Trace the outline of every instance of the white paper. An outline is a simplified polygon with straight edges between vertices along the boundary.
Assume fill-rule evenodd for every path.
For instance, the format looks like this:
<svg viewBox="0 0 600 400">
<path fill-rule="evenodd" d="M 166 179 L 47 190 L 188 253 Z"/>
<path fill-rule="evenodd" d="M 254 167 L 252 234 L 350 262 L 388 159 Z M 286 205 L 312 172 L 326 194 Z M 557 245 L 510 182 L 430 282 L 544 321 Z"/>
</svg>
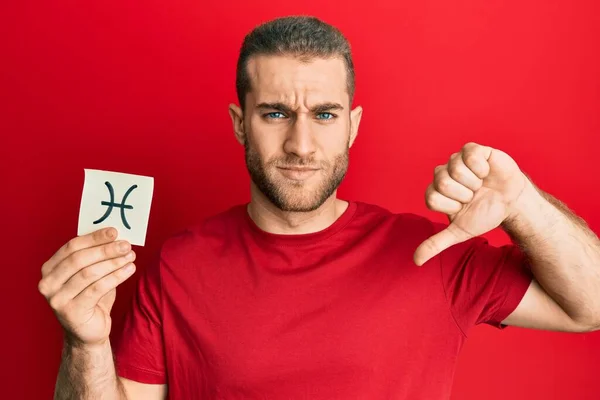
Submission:
<svg viewBox="0 0 600 400">
<path fill-rule="evenodd" d="M 85 169 L 85 177 L 80 209 L 78 228 L 78 237 L 106 227 L 114 227 L 118 232 L 118 240 L 126 240 L 135 245 L 143 246 L 145 242 L 154 186 L 154 178 L 145 176 L 99 170 Z"/>
</svg>

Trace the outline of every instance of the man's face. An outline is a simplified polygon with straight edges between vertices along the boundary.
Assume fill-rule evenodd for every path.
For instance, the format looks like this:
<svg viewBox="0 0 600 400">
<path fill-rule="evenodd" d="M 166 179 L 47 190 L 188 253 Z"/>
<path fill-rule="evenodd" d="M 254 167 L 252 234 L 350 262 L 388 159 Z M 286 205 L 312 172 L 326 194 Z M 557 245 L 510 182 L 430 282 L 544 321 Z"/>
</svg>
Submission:
<svg viewBox="0 0 600 400">
<path fill-rule="evenodd" d="M 231 111 L 238 138 L 245 146 L 246 164 L 254 184 L 270 202 L 283 211 L 306 212 L 318 209 L 336 190 L 345 176 L 348 166 L 348 151 L 354 140 L 358 126 L 361 111 L 358 106 L 351 114 L 346 82 L 345 63 L 340 59 L 314 59 L 306 63 L 292 57 L 276 56 L 258 56 L 252 58 L 248 64 L 248 70 L 252 84 L 252 91 L 247 95 L 244 114 L 234 106 Z"/>
</svg>

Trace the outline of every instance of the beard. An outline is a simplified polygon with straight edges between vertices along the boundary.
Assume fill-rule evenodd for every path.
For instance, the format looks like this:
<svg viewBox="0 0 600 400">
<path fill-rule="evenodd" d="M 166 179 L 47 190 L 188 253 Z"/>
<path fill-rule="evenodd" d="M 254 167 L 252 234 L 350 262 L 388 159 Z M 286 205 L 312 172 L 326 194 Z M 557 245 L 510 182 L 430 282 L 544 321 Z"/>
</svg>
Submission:
<svg viewBox="0 0 600 400">
<path fill-rule="evenodd" d="M 323 160 L 319 161 L 312 158 L 302 158 L 292 154 L 288 154 L 282 157 L 269 160 L 266 163 L 250 144 L 248 139 L 245 143 L 245 156 L 247 169 L 253 182 L 269 201 L 279 209 L 286 212 L 310 212 L 318 209 L 337 189 L 345 177 L 349 163 L 349 139 L 343 152 L 334 157 L 331 162 Z M 308 181 L 315 178 L 314 176 L 302 181 L 295 181 L 287 179 L 277 172 L 277 167 L 300 167 L 319 168 L 317 174 L 322 178 L 315 184 L 309 184 Z"/>
</svg>

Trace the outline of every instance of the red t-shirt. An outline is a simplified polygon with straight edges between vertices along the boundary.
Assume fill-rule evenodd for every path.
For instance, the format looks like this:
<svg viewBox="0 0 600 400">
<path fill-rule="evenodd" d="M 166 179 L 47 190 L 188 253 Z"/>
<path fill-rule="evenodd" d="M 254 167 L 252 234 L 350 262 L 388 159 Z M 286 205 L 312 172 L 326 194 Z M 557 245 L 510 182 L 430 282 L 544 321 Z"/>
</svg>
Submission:
<svg viewBox="0 0 600 400">
<path fill-rule="evenodd" d="M 234 207 L 166 241 L 161 250 L 159 262 L 144 269 L 123 330 L 114 344 L 118 375 L 140 382 L 168 384 L 169 399 L 324 399 L 381 399 L 440 400 L 449 398 L 457 357 L 470 329 L 481 322 L 503 329 L 501 322 L 516 308 L 532 280 L 523 255 L 514 244 L 493 248 L 482 236 L 454 246 L 417 268 L 412 256 L 419 243 L 446 226 L 410 213 L 395 214 L 377 206 L 351 201 L 346 211 L 331 226 L 319 232 L 300 235 L 280 235 L 263 232 L 248 216 L 245 205 Z"/>
</svg>

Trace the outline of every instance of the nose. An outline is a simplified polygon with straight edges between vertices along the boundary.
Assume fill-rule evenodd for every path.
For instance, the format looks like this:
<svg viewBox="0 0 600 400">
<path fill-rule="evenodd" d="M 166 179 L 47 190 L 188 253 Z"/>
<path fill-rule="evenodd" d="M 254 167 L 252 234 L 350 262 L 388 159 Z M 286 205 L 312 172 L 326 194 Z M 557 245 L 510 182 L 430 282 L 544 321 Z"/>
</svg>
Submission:
<svg viewBox="0 0 600 400">
<path fill-rule="evenodd" d="M 303 115 L 297 118 L 291 126 L 290 128 L 284 144 L 284 151 L 289 154 L 293 154 L 300 158 L 304 158 L 309 157 L 316 152 L 316 145 L 313 131 L 310 126 L 311 121 Z"/>
</svg>

